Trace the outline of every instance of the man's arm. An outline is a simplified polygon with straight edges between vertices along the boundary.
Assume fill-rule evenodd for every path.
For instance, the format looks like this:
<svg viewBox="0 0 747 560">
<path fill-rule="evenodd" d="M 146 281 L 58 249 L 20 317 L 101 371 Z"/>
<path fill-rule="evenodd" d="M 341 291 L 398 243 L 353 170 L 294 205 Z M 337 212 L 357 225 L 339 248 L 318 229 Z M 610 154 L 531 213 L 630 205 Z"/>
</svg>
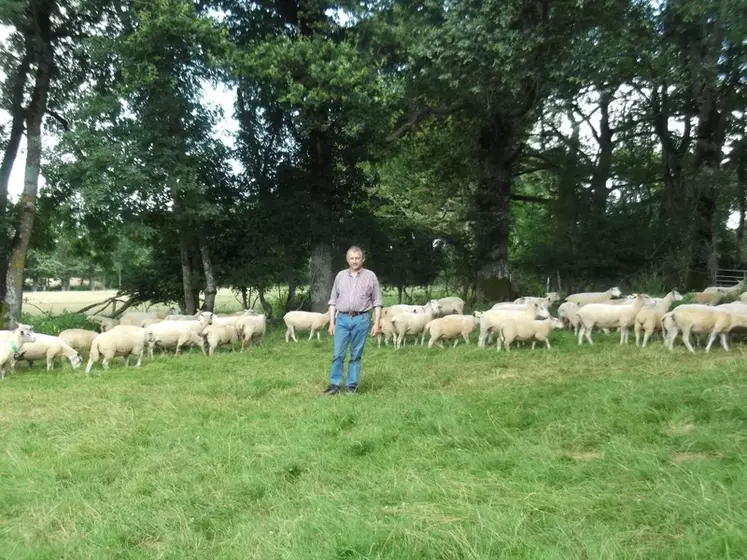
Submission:
<svg viewBox="0 0 747 560">
<path fill-rule="evenodd" d="M 373 325 L 371 331 L 371 336 L 378 336 L 380 329 L 380 321 L 382 308 L 378 305 L 374 310 L 374 318 Z"/>
<path fill-rule="evenodd" d="M 383 304 L 383 298 L 378 279 L 374 273 L 373 292 L 374 319 L 371 331 L 371 335 L 374 336 L 378 335 L 380 328 L 380 324 L 381 312 Z"/>
<path fill-rule="evenodd" d="M 335 278 L 331 292 L 330 298 L 328 302 L 329 324 L 328 331 L 331 336 L 335 335 L 334 334 L 335 328 L 335 318 L 336 304 L 337 298 L 339 294 L 338 285 L 338 280 L 340 275 L 338 274 Z"/>
</svg>

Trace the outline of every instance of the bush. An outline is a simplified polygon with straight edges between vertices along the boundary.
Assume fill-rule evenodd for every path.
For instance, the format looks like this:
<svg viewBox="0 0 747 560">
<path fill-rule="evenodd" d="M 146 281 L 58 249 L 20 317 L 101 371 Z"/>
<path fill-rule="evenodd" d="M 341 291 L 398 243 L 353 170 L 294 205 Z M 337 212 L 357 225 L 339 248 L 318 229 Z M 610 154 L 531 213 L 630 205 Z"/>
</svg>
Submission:
<svg viewBox="0 0 747 560">
<path fill-rule="evenodd" d="M 66 313 L 58 316 L 46 315 L 33 315 L 23 314 L 21 322 L 32 326 L 36 332 L 46 334 L 57 335 L 64 330 L 74 328 L 79 328 L 98 331 L 98 325 L 88 320 L 84 314 Z"/>
</svg>

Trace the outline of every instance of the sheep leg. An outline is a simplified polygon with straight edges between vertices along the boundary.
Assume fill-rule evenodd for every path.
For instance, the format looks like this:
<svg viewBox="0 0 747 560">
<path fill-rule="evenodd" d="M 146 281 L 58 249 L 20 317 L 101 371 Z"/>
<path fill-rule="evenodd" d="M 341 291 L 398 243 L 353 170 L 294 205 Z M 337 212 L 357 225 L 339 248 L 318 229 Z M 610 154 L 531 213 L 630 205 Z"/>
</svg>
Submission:
<svg viewBox="0 0 747 560">
<path fill-rule="evenodd" d="M 641 329 L 640 325 L 637 321 L 634 325 L 635 342 L 637 347 L 641 346 L 640 345 L 639 343 L 640 341 L 640 333 Z"/>
<path fill-rule="evenodd" d="M 311 329 L 310 334 L 308 340 L 309 341 L 311 341 L 313 337 L 315 332 L 314 329 Z"/>
<path fill-rule="evenodd" d="M 721 343 L 723 347 L 727 352 L 729 351 L 729 347 L 727 342 L 727 338 L 725 333 L 722 333 L 720 336 Z"/>
<path fill-rule="evenodd" d="M 717 332 L 713 331 L 709 334 L 707 345 L 706 344 L 705 352 L 709 352 L 713 342 L 714 342 L 717 336 Z"/>
<path fill-rule="evenodd" d="M 650 336 L 648 331 L 645 331 L 643 337 L 642 348 L 644 348 L 648 345 L 647 344 L 649 337 Z"/>
<path fill-rule="evenodd" d="M 108 370 L 109 368 L 109 364 L 108 366 L 110 359 L 107 357 L 105 355 L 102 361 L 102 365 L 103 369 Z"/>
<path fill-rule="evenodd" d="M 320 341 L 320 330 L 322 329 L 320 329 L 316 331 L 317 340 Z"/>
<path fill-rule="evenodd" d="M 585 334 L 586 338 L 590 345 L 594 344 L 591 338 L 591 334 L 593 327 L 593 323 L 592 325 L 588 327 L 584 327 L 585 330 Z"/>
<path fill-rule="evenodd" d="M 433 347 L 433 346 L 437 341 L 438 340 L 436 337 L 432 336 L 431 337 L 429 341 L 428 346 L 429 349 Z"/>
<path fill-rule="evenodd" d="M 583 325 L 579 324 L 578 326 L 577 335 L 577 343 L 578 345 L 582 345 L 585 332 L 584 334 L 584 329 Z"/>
<path fill-rule="evenodd" d="M 290 331 L 291 333 L 289 326 L 286 330 L 285 337 L 285 342 L 288 343 L 289 341 L 290 335 Z"/>
<path fill-rule="evenodd" d="M 139 353 L 138 354 L 138 359 L 135 365 L 136 368 L 141 366 L 141 364 L 144 352 L 144 348 L 141 348 Z"/>
<path fill-rule="evenodd" d="M 682 338 L 685 345 L 689 351 L 694 353 L 694 349 L 690 341 L 690 328 L 686 327 L 684 327 L 682 333 Z"/>
<path fill-rule="evenodd" d="M 295 327 L 291 326 L 290 328 L 291 334 L 291 338 L 295 341 L 293 342 L 298 342 L 297 338 L 295 334 Z"/>
<path fill-rule="evenodd" d="M 550 340 L 546 338 L 545 340 L 546 346 L 548 350 L 551 349 L 551 345 L 549 341 Z"/>
<path fill-rule="evenodd" d="M 48 356 L 46 360 L 46 369 L 47 371 L 51 371 L 53 368 L 53 358 Z"/>
<path fill-rule="evenodd" d="M 532 341 L 532 345 L 531 349 L 533 350 L 535 349 L 535 345 L 536 341 L 534 340 Z"/>
<path fill-rule="evenodd" d="M 130 356 L 129 354 L 124 357 L 124 359 L 125 367 L 129 367 L 129 362 Z"/>
<path fill-rule="evenodd" d="M 458 337 L 457 339 L 454 340 L 453 348 L 454 348 L 458 345 L 459 341 Z"/>
</svg>

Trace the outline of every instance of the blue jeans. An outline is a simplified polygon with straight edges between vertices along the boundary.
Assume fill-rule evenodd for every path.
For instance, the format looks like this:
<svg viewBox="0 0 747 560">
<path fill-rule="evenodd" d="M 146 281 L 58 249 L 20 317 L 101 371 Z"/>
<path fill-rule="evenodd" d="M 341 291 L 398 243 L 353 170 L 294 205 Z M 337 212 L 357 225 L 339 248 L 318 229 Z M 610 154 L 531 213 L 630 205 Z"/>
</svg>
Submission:
<svg viewBox="0 0 747 560">
<path fill-rule="evenodd" d="M 342 384 L 343 372 L 343 364 L 349 345 L 351 349 L 351 354 L 348 366 L 348 373 L 346 382 L 348 386 L 357 384 L 359 376 L 361 359 L 369 328 L 369 314 L 364 314 L 353 317 L 343 314 L 337 314 L 335 321 L 334 348 L 330 378 L 330 383 L 338 386 Z"/>
</svg>

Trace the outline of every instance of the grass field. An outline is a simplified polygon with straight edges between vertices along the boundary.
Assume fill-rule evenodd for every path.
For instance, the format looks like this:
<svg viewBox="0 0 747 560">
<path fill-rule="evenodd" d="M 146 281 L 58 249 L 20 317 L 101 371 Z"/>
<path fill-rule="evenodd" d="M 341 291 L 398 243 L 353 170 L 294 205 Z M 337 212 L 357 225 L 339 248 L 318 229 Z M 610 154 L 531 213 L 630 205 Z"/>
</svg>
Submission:
<svg viewBox="0 0 747 560">
<path fill-rule="evenodd" d="M 286 345 L 275 328 L 261 347 L 207 358 L 200 354 L 160 356 L 138 369 L 124 369 L 120 359 L 109 372 L 88 376 L 65 365 L 52 373 L 23 369 L 0 385 L 0 556 L 7 558 L 195 558 L 324 559 L 381 558 L 411 559 L 498 558 L 740 558 L 747 552 L 747 391 L 744 348 L 691 355 L 680 347 L 670 354 L 657 344 L 645 350 L 618 346 L 616 336 L 577 349 L 569 333 L 561 333 L 552 351 L 517 349 L 508 354 L 474 347 L 378 349 L 370 343 L 365 352 L 360 395 L 317 398 L 327 379 L 331 339 Z"/>
</svg>

